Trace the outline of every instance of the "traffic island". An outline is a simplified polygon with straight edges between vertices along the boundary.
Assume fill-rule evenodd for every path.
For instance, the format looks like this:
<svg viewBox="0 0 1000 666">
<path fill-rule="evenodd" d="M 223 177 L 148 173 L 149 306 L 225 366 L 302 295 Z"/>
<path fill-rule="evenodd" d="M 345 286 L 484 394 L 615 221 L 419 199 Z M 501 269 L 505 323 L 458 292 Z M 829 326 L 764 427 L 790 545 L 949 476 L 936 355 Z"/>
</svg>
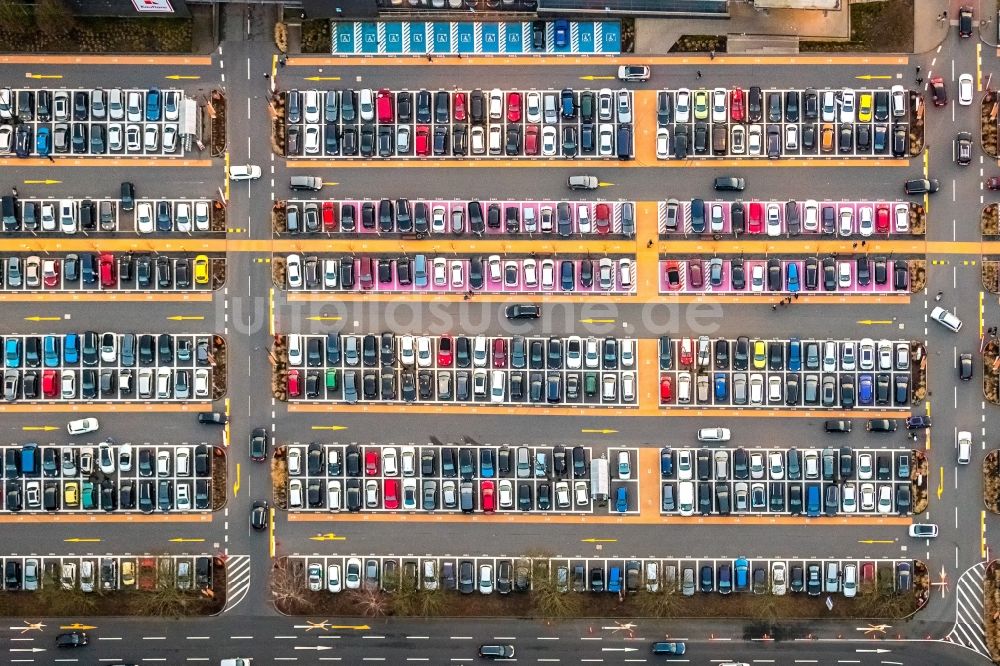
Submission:
<svg viewBox="0 0 1000 666">
<path fill-rule="evenodd" d="M 282 401 L 287 401 L 287 377 L 288 371 L 287 344 L 285 336 L 281 335 L 275 335 L 272 349 L 269 355 L 272 366 L 272 394 L 275 399 Z"/>
<path fill-rule="evenodd" d="M 226 269 L 227 265 L 225 257 L 214 257 L 210 259 L 210 284 L 213 291 L 221 289 L 225 285 L 226 279 Z"/>
<path fill-rule="evenodd" d="M 998 104 L 997 93 L 994 91 L 989 91 L 982 97 L 981 108 L 981 142 L 983 151 L 991 157 L 996 158 L 998 155 L 997 134 L 998 130 L 997 123 L 997 112 Z"/>
<path fill-rule="evenodd" d="M 913 499 L 912 508 L 912 512 L 914 515 L 923 513 L 927 510 L 929 503 L 928 481 L 929 477 L 929 464 L 924 451 L 915 449 L 911 451 L 914 463 L 911 469 L 911 495 Z"/>
<path fill-rule="evenodd" d="M 269 112 L 271 113 L 272 129 L 271 143 L 273 152 L 280 157 L 285 157 L 285 95 L 282 93 L 273 94 L 269 102 Z"/>
<path fill-rule="evenodd" d="M 1000 362 L 998 362 L 998 354 L 1000 354 L 1000 347 L 996 338 L 988 340 L 983 352 L 983 390 L 986 400 L 995 405 L 1000 405 L 1000 370 Z"/>
<path fill-rule="evenodd" d="M 1000 663 L 1000 567 L 995 559 L 987 567 L 984 579 L 984 622 L 986 642 L 990 653 L 990 658 L 996 663 Z"/>
<path fill-rule="evenodd" d="M 212 91 L 209 101 L 204 108 L 211 121 L 210 125 L 211 131 L 211 156 L 216 157 L 222 157 L 228 146 L 228 141 L 226 131 L 226 120 L 227 100 L 225 94 L 217 89 Z"/>
<path fill-rule="evenodd" d="M 985 508 L 992 513 L 996 514 L 1000 514 L 1000 450 L 994 449 L 987 453 L 984 459 L 982 470 L 983 482 L 983 499 Z"/>
<path fill-rule="evenodd" d="M 909 205 L 909 216 L 910 230 L 913 235 L 922 236 L 926 234 L 926 210 L 923 205 L 911 202 Z"/>
<path fill-rule="evenodd" d="M 282 255 L 276 255 L 272 257 L 272 281 L 275 287 L 279 289 L 284 289 L 286 282 L 286 258 Z"/>
<path fill-rule="evenodd" d="M 223 233 L 227 232 L 227 209 L 224 203 L 217 201 L 213 201 L 210 214 L 210 231 Z"/>
<path fill-rule="evenodd" d="M 286 201 L 282 200 L 274 203 L 271 214 L 272 228 L 272 232 L 276 235 L 287 232 Z"/>
<path fill-rule="evenodd" d="M 989 203 L 982 209 L 981 218 L 981 233 L 984 238 L 1000 236 L 1000 208 L 997 203 Z"/>
<path fill-rule="evenodd" d="M 925 348 L 921 342 L 914 341 L 910 343 L 911 369 L 911 383 L 912 387 L 911 396 L 911 402 L 915 403 L 925 399 L 927 392 L 927 358 Z"/>
<path fill-rule="evenodd" d="M 209 362 L 212 367 L 212 397 L 213 401 L 222 399 L 227 394 L 227 346 L 225 338 L 219 335 L 213 335 L 211 339 L 212 343 L 209 351 Z"/>
<path fill-rule="evenodd" d="M 910 90 L 909 93 L 909 124 L 910 128 L 909 133 L 909 154 L 912 158 L 918 156 L 924 149 L 925 104 L 922 97 L 919 92 Z"/>
<path fill-rule="evenodd" d="M 922 259 L 912 259 L 908 261 L 910 292 L 915 293 L 922 292 L 926 286 L 926 260 Z"/>
<path fill-rule="evenodd" d="M 270 459 L 271 470 L 272 496 L 276 508 L 283 509 L 287 509 L 287 486 L 288 482 L 287 459 L 287 446 L 282 444 L 275 447 L 274 455 Z"/>
<path fill-rule="evenodd" d="M 219 446 L 214 446 L 211 448 L 212 456 L 212 511 L 220 511 L 225 507 L 228 497 L 227 472 L 227 457 L 226 448 Z"/>
<path fill-rule="evenodd" d="M 992 294 L 1000 293 L 1000 261 L 982 258 L 981 265 L 982 284 L 985 291 Z"/>
</svg>

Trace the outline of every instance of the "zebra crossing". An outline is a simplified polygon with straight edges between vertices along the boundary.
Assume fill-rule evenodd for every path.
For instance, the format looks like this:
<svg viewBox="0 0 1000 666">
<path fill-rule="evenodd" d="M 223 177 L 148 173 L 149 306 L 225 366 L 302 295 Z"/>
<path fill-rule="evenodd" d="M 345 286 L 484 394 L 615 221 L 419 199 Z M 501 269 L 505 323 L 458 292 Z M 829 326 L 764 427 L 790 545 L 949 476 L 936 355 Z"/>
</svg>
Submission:
<svg viewBox="0 0 1000 666">
<path fill-rule="evenodd" d="M 251 578 L 250 569 L 250 555 L 229 555 L 226 560 L 226 604 L 222 612 L 227 612 L 238 606 L 246 596 L 249 590 Z"/>
<path fill-rule="evenodd" d="M 955 593 L 956 603 L 956 619 L 953 628 L 943 640 L 956 644 L 988 657 L 989 653 L 985 640 L 984 619 L 984 581 L 987 562 L 980 562 L 963 572 L 957 582 Z"/>
</svg>

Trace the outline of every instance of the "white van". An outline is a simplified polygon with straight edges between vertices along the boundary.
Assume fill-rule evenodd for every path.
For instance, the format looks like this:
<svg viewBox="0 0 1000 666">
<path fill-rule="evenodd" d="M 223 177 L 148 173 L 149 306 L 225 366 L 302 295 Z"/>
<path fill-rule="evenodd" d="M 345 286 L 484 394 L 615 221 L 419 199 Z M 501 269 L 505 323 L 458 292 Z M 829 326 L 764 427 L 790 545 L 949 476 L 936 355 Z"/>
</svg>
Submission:
<svg viewBox="0 0 1000 666">
<path fill-rule="evenodd" d="M 958 447 L 957 464 L 969 464 L 971 459 L 971 432 L 967 431 L 958 431 Z"/>
<path fill-rule="evenodd" d="M 67 424 L 67 430 L 70 435 L 78 435 L 96 431 L 99 427 L 99 421 L 95 418 L 85 418 L 72 421 Z"/>
<path fill-rule="evenodd" d="M 690 403 L 691 397 L 691 372 L 683 371 L 677 373 L 677 403 L 684 404 Z"/>
<path fill-rule="evenodd" d="M 694 483 L 691 481 L 681 481 L 678 486 L 678 511 L 681 516 L 691 516 L 694 512 Z"/>
</svg>

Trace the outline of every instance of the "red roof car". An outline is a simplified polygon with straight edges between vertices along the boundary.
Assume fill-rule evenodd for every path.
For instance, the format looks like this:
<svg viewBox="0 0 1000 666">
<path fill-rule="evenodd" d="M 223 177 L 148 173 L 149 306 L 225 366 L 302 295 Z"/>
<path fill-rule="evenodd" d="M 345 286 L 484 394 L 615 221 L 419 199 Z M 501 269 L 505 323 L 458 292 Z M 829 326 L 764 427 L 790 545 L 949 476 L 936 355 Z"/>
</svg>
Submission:
<svg viewBox="0 0 1000 666">
<path fill-rule="evenodd" d="M 505 368 L 507 365 L 507 353 L 506 340 L 502 338 L 497 338 L 493 340 L 492 355 L 494 368 Z"/>
<path fill-rule="evenodd" d="M 453 345 L 453 339 L 449 335 L 444 335 L 439 339 L 438 350 L 438 365 L 441 367 L 451 367 L 452 363 Z"/>
<path fill-rule="evenodd" d="M 365 452 L 365 472 L 366 476 L 375 476 L 379 474 L 379 455 L 377 451 L 369 447 Z"/>
<path fill-rule="evenodd" d="M 43 370 L 42 389 L 44 397 L 49 398 L 56 397 L 58 390 L 57 372 L 54 370 Z"/>
<path fill-rule="evenodd" d="M 536 125 L 527 125 L 525 129 L 525 134 L 524 149 L 526 155 L 538 155 L 539 149 L 539 127 Z"/>
<path fill-rule="evenodd" d="M 660 400 L 664 403 L 668 403 L 672 401 L 672 381 L 670 375 L 666 375 L 661 378 L 660 385 Z"/>
<path fill-rule="evenodd" d="M 395 479 L 386 479 L 384 482 L 384 493 L 383 497 L 384 501 L 384 508 L 389 509 L 399 509 L 399 482 Z"/>
<path fill-rule="evenodd" d="M 482 506 L 483 512 L 491 512 L 495 511 L 495 485 L 493 481 L 483 480 L 481 486 Z"/>
<path fill-rule="evenodd" d="M 876 233 L 888 233 L 890 229 L 890 213 L 888 205 L 883 204 L 876 207 L 875 224 Z"/>
<path fill-rule="evenodd" d="M 994 176 L 986 178 L 985 183 L 987 189 L 993 191 L 1000 190 L 1000 176 Z"/>
<path fill-rule="evenodd" d="M 763 204 L 756 202 L 751 202 L 749 208 L 748 233 L 758 234 L 763 232 Z"/>
<path fill-rule="evenodd" d="M 941 76 L 937 76 L 930 79 L 929 83 L 929 87 L 933 97 L 934 106 L 941 107 L 946 106 L 948 102 L 946 89 L 943 78 Z"/>
<path fill-rule="evenodd" d="M 521 95 L 517 92 L 511 92 L 507 94 L 507 121 L 513 123 L 521 121 Z"/>
<path fill-rule="evenodd" d="M 48 273 L 43 271 L 44 286 L 52 288 L 58 286 L 61 272 L 61 263 L 59 259 L 55 259 L 51 261 L 51 269 Z"/>
<path fill-rule="evenodd" d="M 376 100 L 377 118 L 379 123 L 385 124 L 393 122 L 393 112 L 392 93 L 387 89 L 380 89 L 377 93 Z"/>
<path fill-rule="evenodd" d="M 322 220 L 323 226 L 326 231 L 336 231 L 338 224 L 335 207 L 333 201 L 324 201 L 322 207 Z"/>
<path fill-rule="evenodd" d="M 730 108 L 731 120 L 734 122 L 740 122 L 744 120 L 744 93 L 742 89 L 737 87 L 730 92 Z"/>
<path fill-rule="evenodd" d="M 288 382 L 288 395 L 291 397 L 297 397 L 301 394 L 300 377 L 299 371 L 293 369 L 288 372 L 287 380 Z"/>
<path fill-rule="evenodd" d="M 466 121 L 466 97 L 464 92 L 457 92 L 453 94 L 453 117 L 455 121 L 464 122 Z"/>
<path fill-rule="evenodd" d="M 688 339 L 686 341 L 682 339 L 680 347 L 680 357 L 679 361 L 682 367 L 690 367 L 693 363 L 693 348 L 694 346 L 692 340 Z"/>
<path fill-rule="evenodd" d="M 675 261 L 667 261 L 664 270 L 668 289 L 672 291 L 679 290 L 681 286 L 680 283 L 679 264 Z"/>
<path fill-rule="evenodd" d="M 425 156 L 430 154 L 430 131 L 428 125 L 417 125 L 416 129 L 415 150 L 417 155 Z"/>
<path fill-rule="evenodd" d="M 116 282 L 114 258 L 112 254 L 108 253 L 104 253 L 99 256 L 99 267 L 101 286 L 109 288 L 116 286 Z"/>
<path fill-rule="evenodd" d="M 609 233 L 611 229 L 611 216 L 609 204 L 604 203 L 598 203 L 595 208 L 595 222 L 598 233 L 603 234 Z"/>
</svg>

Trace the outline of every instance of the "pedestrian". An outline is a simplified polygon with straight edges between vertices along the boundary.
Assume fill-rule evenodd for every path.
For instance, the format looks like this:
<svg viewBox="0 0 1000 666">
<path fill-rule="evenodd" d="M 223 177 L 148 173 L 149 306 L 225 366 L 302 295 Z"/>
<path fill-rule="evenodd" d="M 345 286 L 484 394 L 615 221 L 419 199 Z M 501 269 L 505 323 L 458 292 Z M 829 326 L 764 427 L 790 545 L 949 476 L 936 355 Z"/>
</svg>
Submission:
<svg viewBox="0 0 1000 666">
<path fill-rule="evenodd" d="M 858 244 L 855 240 L 852 245 L 853 248 L 857 248 Z"/>
<path fill-rule="evenodd" d="M 861 246 L 864 247 L 866 246 L 866 240 L 862 240 L 861 242 Z"/>
<path fill-rule="evenodd" d="M 943 296 L 943 291 L 938 291 L 935 297 L 935 301 L 940 301 Z"/>
<path fill-rule="evenodd" d="M 469 296 L 467 293 L 463 295 L 463 299 L 464 301 L 468 301 L 469 300 Z"/>
<path fill-rule="evenodd" d="M 432 62 L 433 60 L 433 56 L 429 54 L 428 54 L 427 58 L 428 62 Z"/>
<path fill-rule="evenodd" d="M 702 78 L 702 74 L 700 70 L 697 70 L 696 73 L 696 77 L 697 79 L 701 79 Z"/>
<path fill-rule="evenodd" d="M 922 77 L 917 77 L 916 82 L 918 86 L 921 85 L 922 85 L 923 79 Z"/>
<path fill-rule="evenodd" d="M 17 198 L 18 196 L 18 191 L 16 187 L 12 187 L 12 193 L 13 197 Z"/>
<path fill-rule="evenodd" d="M 651 238 L 647 243 L 647 248 L 651 248 L 653 245 L 653 241 Z"/>
<path fill-rule="evenodd" d="M 775 311 L 776 311 L 777 307 L 777 304 L 772 304 L 772 310 Z"/>
<path fill-rule="evenodd" d="M 714 50 L 711 50 L 709 56 L 710 54 L 710 60 L 714 60 L 715 56 L 716 55 Z"/>
<path fill-rule="evenodd" d="M 797 293 L 794 294 L 794 298 L 796 301 L 799 297 L 799 294 Z"/>
<path fill-rule="evenodd" d="M 47 158 L 49 162 L 54 163 L 55 163 L 54 157 L 50 154 L 47 154 Z"/>
<path fill-rule="evenodd" d="M 265 71 L 264 75 L 263 75 L 266 80 L 269 79 L 270 79 L 270 74 L 266 72 Z"/>
<path fill-rule="evenodd" d="M 943 18 L 943 19 L 947 20 L 948 16 L 948 13 L 946 9 L 942 14 Z"/>
<path fill-rule="evenodd" d="M 916 65 L 916 72 L 919 76 L 920 70 L 921 72 L 921 67 L 920 65 Z"/>
<path fill-rule="evenodd" d="M 286 66 L 286 58 L 283 54 L 278 60 L 279 65 L 283 68 Z"/>
</svg>

